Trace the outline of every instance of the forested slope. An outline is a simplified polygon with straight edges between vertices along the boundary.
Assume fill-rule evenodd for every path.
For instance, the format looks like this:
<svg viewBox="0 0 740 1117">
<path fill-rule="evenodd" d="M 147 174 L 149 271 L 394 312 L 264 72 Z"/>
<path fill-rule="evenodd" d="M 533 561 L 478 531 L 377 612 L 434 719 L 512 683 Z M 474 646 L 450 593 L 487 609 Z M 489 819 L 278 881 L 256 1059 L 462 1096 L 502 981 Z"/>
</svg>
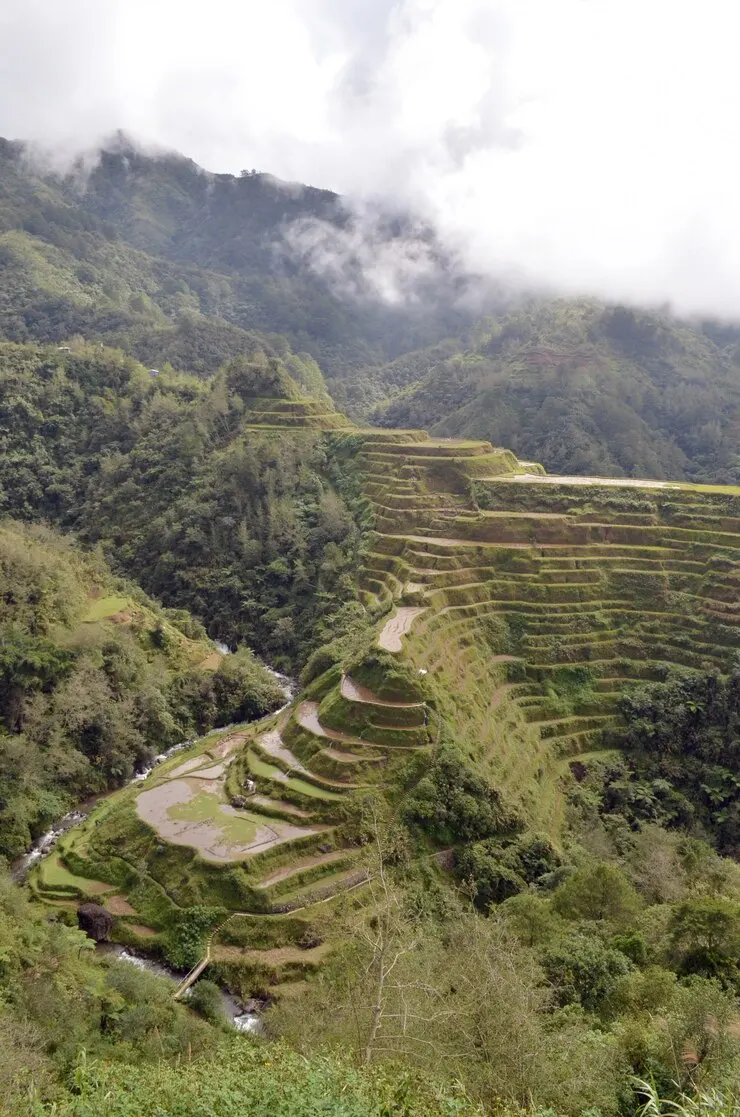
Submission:
<svg viewBox="0 0 740 1117">
<path fill-rule="evenodd" d="M 456 270 L 392 308 L 371 297 L 357 257 L 344 260 L 341 293 L 317 278 L 299 246 L 308 221 L 347 231 L 351 218 L 337 196 L 256 175 L 210 176 L 180 156 L 146 156 L 119 139 L 87 175 L 55 176 L 27 163 L 20 146 L 0 144 L 0 336 L 0 452 L 0 841 L 0 854 L 11 857 L 72 803 L 116 786 L 30 875 L 31 909 L 0 882 L 0 1095 L 14 1113 L 147 1115 L 154 1104 L 187 1117 L 240 1112 L 378 1117 L 389 1113 L 633 1117 L 657 1090 L 672 1100 L 649 1111 L 702 1113 L 701 1091 L 717 1091 L 709 1111 L 730 1115 L 740 1071 L 740 899 L 737 732 L 740 694 L 737 669 L 738 491 L 733 488 L 576 486 L 545 477 L 533 457 L 555 470 L 737 482 L 740 414 L 734 331 L 587 301 L 523 302 L 516 312 L 478 322 Z M 206 966 L 187 1008 L 137 969 L 91 961 L 73 925 L 78 902 L 107 904 L 117 942 L 180 967 Z M 214 980 L 262 1006 L 271 1046 L 220 1035 Z M 278 668 L 300 672 L 304 691 L 280 714 L 246 725 L 283 702 L 274 682 L 246 650 L 222 657 L 208 637 L 252 646 Z M 199 737 L 135 786 L 119 787 L 170 743 Z M 361 429 L 333 407 L 319 359 L 335 398 L 363 418 L 372 411 L 386 429 Z M 455 443 L 393 425 L 471 436 Z M 401 218 L 384 228 L 391 241 L 409 232 Z M 245 723 L 204 737 L 210 725 Z"/>
<path fill-rule="evenodd" d="M 24 851 L 34 836 L 84 798 L 122 784 L 164 749 L 212 726 L 260 716 L 279 705 L 282 695 L 272 678 L 246 650 L 233 657 L 219 657 L 202 627 L 183 611 L 162 609 L 134 584 L 114 576 L 100 554 L 84 554 L 70 539 L 43 527 L 30 527 L 8 519 L 0 522 L 0 852 L 10 858 Z"/>
<path fill-rule="evenodd" d="M 268 348 L 285 361 L 310 395 L 324 392 L 323 370 L 335 401 L 353 416 L 390 425 L 432 428 L 438 434 L 489 439 L 545 464 L 551 471 L 733 481 L 739 472 L 734 452 L 738 423 L 738 331 L 730 325 L 682 322 L 662 311 L 638 311 L 574 299 L 523 298 L 469 274 L 436 243 L 433 232 L 406 215 L 387 213 L 360 224 L 351 203 L 330 192 L 278 181 L 267 174 L 213 175 L 177 154 L 146 155 L 120 135 L 109 143 L 94 167 L 56 175 L 30 159 L 22 145 L 0 141 L 0 335 L 12 340 L 66 343 L 74 336 L 120 348 L 145 364 L 209 376 L 234 357 Z M 400 292 L 392 299 L 381 299 L 371 276 L 376 264 L 394 274 Z M 406 254 L 427 262 L 413 283 L 402 271 Z"/>
<path fill-rule="evenodd" d="M 737 447 L 740 428 L 740 373 L 730 336 L 711 339 L 700 327 L 666 316 L 584 301 L 562 299 L 517 312 L 484 330 L 471 349 L 440 360 L 432 350 L 426 374 L 373 413 L 375 420 L 389 426 L 424 426 L 439 434 L 492 440 L 494 444 L 509 446 L 521 458 L 539 460 L 551 472 L 734 482 L 740 475 Z"/>
<path fill-rule="evenodd" d="M 436 341 L 471 320 L 471 313 L 457 304 L 455 291 L 462 281 L 439 266 L 425 283 L 423 299 L 393 306 L 377 296 L 353 250 L 334 249 L 340 274 L 329 280 L 314 268 L 312 245 L 321 246 L 324 224 L 330 236 L 342 233 L 353 217 L 337 194 L 281 181 L 267 174 L 214 175 L 180 155 L 146 155 L 121 136 L 111 141 L 92 170 L 56 175 L 30 159 L 22 145 L 0 140 L 0 333 L 14 340 L 62 341 L 75 334 L 121 346 L 142 360 L 169 360 L 182 371 L 210 371 L 251 343 L 243 331 L 286 337 L 295 351 L 309 351 L 329 374 L 342 376 Z M 392 213 L 378 232 L 379 247 L 420 234 Z M 189 339 L 185 348 L 179 340 L 184 329 Z"/>
<path fill-rule="evenodd" d="M 341 604 L 352 598 L 352 556 L 358 540 L 350 512 L 328 473 L 320 431 L 347 423 L 320 398 L 310 397 L 291 375 L 295 364 L 262 350 L 228 362 L 223 372 L 208 381 L 161 371 L 158 377 L 119 352 L 83 345 L 68 353 L 49 347 L 0 345 L 0 512 L 26 519 L 45 518 L 73 530 L 90 545 L 101 541 L 115 568 L 132 575 L 168 605 L 186 608 L 208 625 L 209 634 L 227 642 L 245 641 L 279 666 L 294 667 L 330 634 Z M 302 427 L 293 438 L 281 439 L 273 424 L 290 422 L 290 409 L 297 410 Z"/>
</svg>

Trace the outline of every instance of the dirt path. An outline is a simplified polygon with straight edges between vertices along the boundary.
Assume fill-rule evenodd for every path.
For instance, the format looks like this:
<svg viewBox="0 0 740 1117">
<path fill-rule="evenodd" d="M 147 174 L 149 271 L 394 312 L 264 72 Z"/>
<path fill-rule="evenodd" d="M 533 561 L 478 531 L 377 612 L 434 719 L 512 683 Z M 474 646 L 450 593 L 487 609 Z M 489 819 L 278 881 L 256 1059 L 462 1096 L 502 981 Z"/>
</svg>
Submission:
<svg viewBox="0 0 740 1117">
<path fill-rule="evenodd" d="M 390 652 L 400 652 L 402 648 L 402 637 L 408 634 L 416 617 L 426 610 L 422 607 L 399 607 L 394 615 L 387 621 L 378 638 L 378 646 Z"/>
<path fill-rule="evenodd" d="M 297 947 L 281 947 L 268 950 L 251 950 L 229 945 L 215 944 L 211 950 L 211 958 L 215 961 L 244 961 L 261 962 L 271 965 L 281 965 L 289 963 L 299 963 L 308 961 L 317 962 L 323 959 L 331 948 L 331 943 L 324 943 L 319 946 L 304 950 Z"/>
<path fill-rule="evenodd" d="M 289 814 L 297 818 L 309 818 L 311 813 L 283 800 L 272 799 L 267 795 L 256 794 L 249 797 L 249 804 L 253 803 L 267 808 L 274 807 L 284 813 Z"/>
<path fill-rule="evenodd" d="M 518 685 L 517 683 L 506 683 L 497 689 L 493 694 L 487 710 L 491 711 L 497 708 L 503 700 L 506 695 Z"/>
<path fill-rule="evenodd" d="M 227 767 L 226 763 L 221 763 L 193 771 L 193 776 L 203 780 L 213 780 L 220 779 L 224 774 Z"/>
<path fill-rule="evenodd" d="M 380 757 L 374 758 L 361 755 L 347 751 L 342 751 L 334 749 L 330 747 L 327 747 L 322 750 L 320 755 L 328 756 L 336 762 L 350 764 L 371 759 L 381 759 Z"/>
<path fill-rule="evenodd" d="M 435 536 L 405 535 L 390 534 L 386 537 L 403 539 L 414 542 L 418 542 L 427 544 L 432 543 L 447 547 L 458 546 L 472 546 L 476 545 L 476 541 L 467 539 L 440 537 Z"/>
<path fill-rule="evenodd" d="M 341 695 L 348 700 L 371 705 L 394 708 L 415 708 L 422 707 L 425 703 L 419 702 L 390 701 L 381 698 L 374 694 L 369 688 L 357 683 L 348 676 L 344 675 L 341 682 Z"/>
<path fill-rule="evenodd" d="M 256 887 L 267 888 L 281 882 L 302 871 L 339 860 L 347 856 L 347 850 L 338 850 L 323 854 L 319 854 L 307 857 L 294 861 L 278 870 L 258 883 Z"/>
<path fill-rule="evenodd" d="M 154 929 L 146 925 L 135 923 L 129 923 L 127 926 L 137 935 L 141 938 L 152 938 L 157 936 L 158 932 Z"/>
<path fill-rule="evenodd" d="M 200 767 L 206 761 L 202 755 L 189 759 L 170 772 L 165 774 L 165 778 L 170 779 L 179 778 Z"/>
<path fill-rule="evenodd" d="M 104 906 L 113 914 L 117 916 L 128 915 L 133 915 L 137 914 L 135 910 L 127 900 L 122 895 L 115 895 L 106 898 Z"/>
<path fill-rule="evenodd" d="M 215 746 L 207 751 L 216 759 L 223 759 L 232 753 L 243 744 L 249 735 L 248 731 L 240 731 L 221 739 Z"/>
</svg>

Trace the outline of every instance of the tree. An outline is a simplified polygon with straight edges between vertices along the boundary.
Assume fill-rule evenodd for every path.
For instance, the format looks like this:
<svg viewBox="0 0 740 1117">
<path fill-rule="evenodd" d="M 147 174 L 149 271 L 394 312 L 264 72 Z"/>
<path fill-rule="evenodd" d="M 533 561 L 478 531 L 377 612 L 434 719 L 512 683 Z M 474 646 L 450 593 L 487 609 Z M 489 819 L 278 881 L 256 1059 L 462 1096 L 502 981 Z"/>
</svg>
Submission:
<svg viewBox="0 0 740 1117">
<path fill-rule="evenodd" d="M 672 956 L 683 973 L 700 973 L 710 976 L 716 976 L 721 982 L 732 982 L 740 988 L 740 905 L 725 899 L 704 898 L 685 901 L 675 908 L 668 926 Z"/>
<path fill-rule="evenodd" d="M 557 890 L 554 897 L 554 908 L 566 918 L 599 921 L 605 920 L 625 925 L 633 920 L 641 906 L 639 896 L 623 872 L 618 868 L 607 863 L 598 863 L 575 871 Z"/>
</svg>

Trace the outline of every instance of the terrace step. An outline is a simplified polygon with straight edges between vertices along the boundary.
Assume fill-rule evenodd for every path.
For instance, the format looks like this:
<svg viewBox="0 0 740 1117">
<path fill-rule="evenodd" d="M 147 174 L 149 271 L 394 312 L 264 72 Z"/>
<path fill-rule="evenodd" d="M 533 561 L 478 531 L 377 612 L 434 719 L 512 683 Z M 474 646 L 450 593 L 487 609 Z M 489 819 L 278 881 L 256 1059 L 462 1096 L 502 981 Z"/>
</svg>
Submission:
<svg viewBox="0 0 740 1117">
<path fill-rule="evenodd" d="M 247 753 L 247 763 L 252 776 L 272 784 L 284 794 L 290 790 L 300 795 L 319 800 L 340 800 L 343 792 L 360 785 L 334 783 L 330 787 L 326 785 L 330 782 L 307 772 L 307 778 L 293 777 L 280 768 L 267 763 L 250 749 Z"/>
<path fill-rule="evenodd" d="M 258 888 L 268 888 L 280 883 L 304 871 L 333 863 L 347 858 L 347 850 L 333 850 L 326 853 L 306 856 L 293 861 L 288 865 L 274 871 L 268 876 L 259 881 L 257 885 Z"/>
<path fill-rule="evenodd" d="M 370 689 L 354 681 L 348 675 L 343 675 L 341 681 L 341 693 L 344 698 L 350 701 L 376 706 L 405 709 L 414 708 L 421 708 L 426 704 L 422 701 L 410 702 L 383 699 L 374 694 Z"/>
<path fill-rule="evenodd" d="M 288 819 L 312 819 L 312 813 L 300 808 L 284 800 L 276 800 L 264 795 L 256 793 L 248 797 L 249 810 L 275 817 L 284 817 Z"/>
</svg>

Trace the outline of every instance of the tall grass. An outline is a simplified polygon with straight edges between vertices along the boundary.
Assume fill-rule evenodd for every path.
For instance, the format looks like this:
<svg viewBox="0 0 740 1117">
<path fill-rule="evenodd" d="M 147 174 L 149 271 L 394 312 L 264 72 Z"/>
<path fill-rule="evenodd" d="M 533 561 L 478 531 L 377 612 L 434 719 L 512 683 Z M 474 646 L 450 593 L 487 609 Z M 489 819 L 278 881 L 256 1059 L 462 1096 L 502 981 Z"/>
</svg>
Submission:
<svg viewBox="0 0 740 1117">
<path fill-rule="evenodd" d="M 694 1097 L 683 1094 L 676 1100 L 660 1099 L 654 1086 L 644 1081 L 636 1081 L 635 1086 L 646 1099 L 638 1111 L 638 1117 L 740 1117 L 740 1098 L 737 1094 L 720 1092 L 713 1089 L 706 1092 L 701 1092 Z"/>
</svg>

